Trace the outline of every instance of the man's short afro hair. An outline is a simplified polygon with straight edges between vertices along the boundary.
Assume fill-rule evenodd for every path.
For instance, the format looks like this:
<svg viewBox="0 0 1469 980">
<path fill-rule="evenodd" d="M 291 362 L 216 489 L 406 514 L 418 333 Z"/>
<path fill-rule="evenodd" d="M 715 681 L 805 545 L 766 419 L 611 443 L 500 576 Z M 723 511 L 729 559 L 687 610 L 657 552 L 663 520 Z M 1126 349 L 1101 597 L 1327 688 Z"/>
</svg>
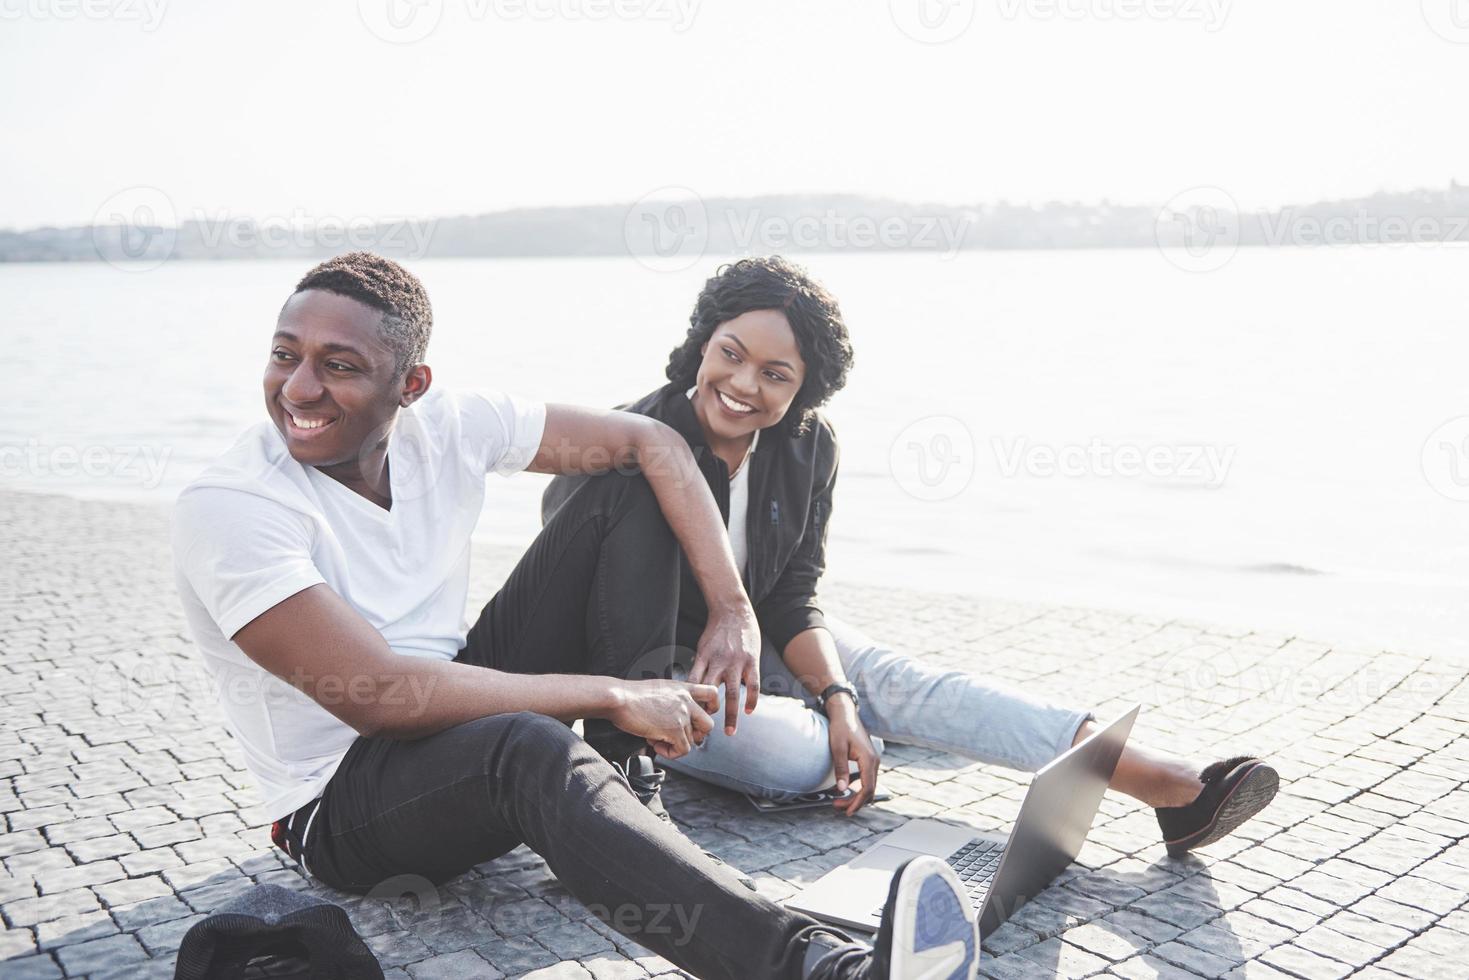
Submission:
<svg viewBox="0 0 1469 980">
<path fill-rule="evenodd" d="M 324 290 L 355 299 L 383 313 L 381 328 L 383 338 L 395 355 L 395 379 L 402 377 L 410 367 L 424 361 L 432 327 L 432 310 L 425 288 L 419 279 L 396 262 L 371 252 L 357 251 L 340 255 L 319 264 L 305 275 L 296 286 L 296 293 L 312 289 Z"/>
</svg>

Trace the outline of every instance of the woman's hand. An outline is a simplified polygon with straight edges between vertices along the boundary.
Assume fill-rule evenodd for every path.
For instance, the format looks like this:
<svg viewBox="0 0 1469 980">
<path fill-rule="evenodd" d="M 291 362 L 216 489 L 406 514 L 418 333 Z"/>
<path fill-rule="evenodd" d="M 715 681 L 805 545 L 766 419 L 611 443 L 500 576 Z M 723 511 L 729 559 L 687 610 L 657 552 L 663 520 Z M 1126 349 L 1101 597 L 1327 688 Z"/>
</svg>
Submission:
<svg viewBox="0 0 1469 980">
<path fill-rule="evenodd" d="M 858 763 L 859 780 L 856 786 L 858 791 L 849 799 L 834 801 L 834 808 L 849 816 L 853 815 L 872 800 L 876 790 L 879 760 L 870 738 L 850 698 L 844 694 L 835 694 L 827 702 L 829 738 L 838 793 L 848 789 L 850 762 Z"/>
<path fill-rule="evenodd" d="M 699 642 L 694 662 L 688 677 L 693 684 L 725 685 L 725 734 L 734 736 L 739 714 L 741 683 L 745 688 L 744 702 L 747 715 L 755 709 L 760 689 L 759 656 L 761 641 L 757 618 L 747 602 L 723 611 L 711 613 Z"/>
<path fill-rule="evenodd" d="M 693 746 L 700 745 L 715 725 L 710 713 L 718 710 L 718 692 L 714 687 L 671 680 L 654 679 L 619 683 L 615 689 L 617 704 L 606 717 L 621 730 L 644 738 L 661 758 L 677 758 L 687 754 Z"/>
</svg>

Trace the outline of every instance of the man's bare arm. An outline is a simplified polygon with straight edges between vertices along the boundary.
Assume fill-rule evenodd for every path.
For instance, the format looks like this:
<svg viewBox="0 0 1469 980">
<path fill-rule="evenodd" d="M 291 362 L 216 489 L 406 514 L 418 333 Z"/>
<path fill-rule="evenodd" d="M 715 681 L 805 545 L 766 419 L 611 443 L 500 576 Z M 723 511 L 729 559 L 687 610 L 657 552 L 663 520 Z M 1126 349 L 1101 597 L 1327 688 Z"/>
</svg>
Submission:
<svg viewBox="0 0 1469 980">
<path fill-rule="evenodd" d="M 665 518 L 683 549 L 708 606 L 709 616 L 689 679 L 694 682 L 726 685 L 725 729 L 733 735 L 739 715 L 741 683 L 745 684 L 744 710 L 753 711 L 758 699 L 760 638 L 757 621 L 739 574 L 718 507 L 683 437 L 664 423 L 638 414 L 549 404 L 541 447 L 528 469 L 534 472 L 562 475 L 600 474 L 616 468 L 639 468 L 654 491 Z"/>
<path fill-rule="evenodd" d="M 648 739 L 662 754 L 677 757 L 714 725 L 704 710 L 718 705 L 714 688 L 665 682 L 624 681 L 607 677 L 572 675 L 521 675 L 436 659 L 403 656 L 391 650 L 379 632 L 327 585 L 317 584 L 277 604 L 239 630 L 232 638 L 254 662 L 296 687 L 360 734 L 405 738 L 421 737 L 488 715 L 530 710 L 566 721 L 581 718 L 607 718 L 625 730 Z"/>
</svg>

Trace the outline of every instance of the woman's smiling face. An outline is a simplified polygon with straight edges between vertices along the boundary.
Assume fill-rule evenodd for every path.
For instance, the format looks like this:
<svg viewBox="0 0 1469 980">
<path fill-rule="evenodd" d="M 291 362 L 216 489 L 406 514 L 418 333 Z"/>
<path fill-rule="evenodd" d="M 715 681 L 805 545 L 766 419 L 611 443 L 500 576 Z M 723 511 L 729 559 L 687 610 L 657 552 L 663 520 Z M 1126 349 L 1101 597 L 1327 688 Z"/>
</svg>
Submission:
<svg viewBox="0 0 1469 980">
<path fill-rule="evenodd" d="M 805 379 L 805 366 L 790 324 L 780 310 L 769 309 L 748 311 L 718 326 L 701 350 L 702 358 L 697 375 L 693 406 L 706 437 L 716 449 L 721 442 L 740 441 L 752 436 L 755 431 L 778 424 L 790 407 Z"/>
</svg>

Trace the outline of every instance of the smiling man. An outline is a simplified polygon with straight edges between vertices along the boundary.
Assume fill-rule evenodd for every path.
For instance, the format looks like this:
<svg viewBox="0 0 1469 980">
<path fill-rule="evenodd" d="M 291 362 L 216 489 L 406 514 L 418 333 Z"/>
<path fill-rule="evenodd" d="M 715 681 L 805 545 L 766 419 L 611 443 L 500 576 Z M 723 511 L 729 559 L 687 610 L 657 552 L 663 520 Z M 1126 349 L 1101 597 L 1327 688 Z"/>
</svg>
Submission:
<svg viewBox="0 0 1469 980">
<path fill-rule="evenodd" d="M 681 435 L 646 416 L 535 403 L 498 392 L 435 390 L 425 356 L 432 322 L 429 301 L 420 281 L 393 261 L 354 252 L 323 263 L 303 278 L 278 315 L 263 383 L 267 415 L 179 496 L 172 528 L 177 585 L 228 725 L 259 784 L 276 843 L 311 875 L 334 887 L 363 892 L 403 874 L 444 881 L 523 842 L 542 856 L 571 892 L 617 927 L 648 920 L 655 908 L 676 910 L 691 932 L 636 932 L 636 939 L 699 977 L 858 977 L 973 976 L 979 948 L 963 894 L 942 862 L 917 862 L 895 877 L 887 925 L 875 953 L 769 902 L 743 886 L 659 816 L 645 750 L 676 759 L 704 739 L 722 713 L 726 732 L 738 726 L 741 688 L 755 707 L 759 634 L 717 507 Z M 471 629 L 465 619 L 470 538 L 485 498 L 487 475 L 521 472 L 595 475 L 545 527 Z M 682 547 L 711 615 L 694 657 L 693 684 L 656 677 L 673 662 Z M 567 729 L 574 718 L 587 720 L 586 742 Z M 734 693 L 721 706 L 715 683 Z"/>
</svg>

